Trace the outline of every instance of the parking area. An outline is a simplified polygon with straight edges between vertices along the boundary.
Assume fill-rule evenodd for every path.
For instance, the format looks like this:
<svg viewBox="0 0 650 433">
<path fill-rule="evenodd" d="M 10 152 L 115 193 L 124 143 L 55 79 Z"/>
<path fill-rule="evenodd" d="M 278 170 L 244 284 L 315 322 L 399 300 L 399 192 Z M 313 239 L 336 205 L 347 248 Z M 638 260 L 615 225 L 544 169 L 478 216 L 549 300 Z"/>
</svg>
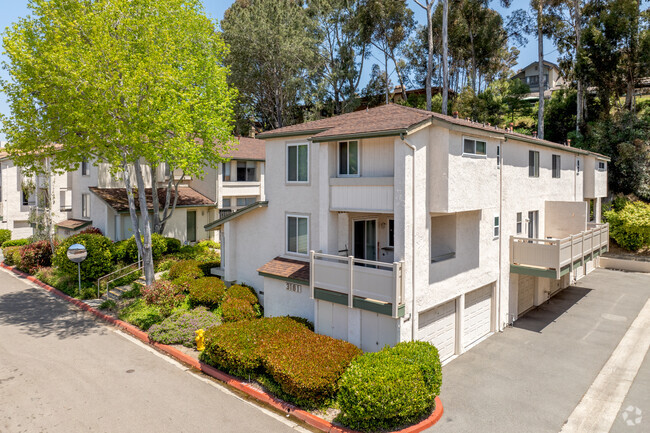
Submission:
<svg viewBox="0 0 650 433">
<path fill-rule="evenodd" d="M 427 431 L 436 432 L 558 432 L 590 386 L 650 296 L 650 275 L 598 269 L 516 321 L 514 326 L 488 339 L 443 368 L 443 386 L 441 394 L 445 412 L 440 422 Z M 650 373 L 647 356 L 622 407 L 622 412 L 629 404 L 638 407 L 650 417 L 647 392 Z M 627 431 L 619 415 L 611 431 Z"/>
</svg>

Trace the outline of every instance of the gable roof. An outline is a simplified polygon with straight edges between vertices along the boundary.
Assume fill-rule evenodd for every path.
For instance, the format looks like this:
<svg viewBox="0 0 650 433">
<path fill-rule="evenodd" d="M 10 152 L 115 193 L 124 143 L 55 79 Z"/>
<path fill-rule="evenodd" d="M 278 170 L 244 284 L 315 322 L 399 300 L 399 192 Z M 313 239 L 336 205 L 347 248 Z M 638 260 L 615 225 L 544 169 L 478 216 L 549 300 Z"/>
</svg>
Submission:
<svg viewBox="0 0 650 433">
<path fill-rule="evenodd" d="M 129 210 L 128 198 L 125 188 L 107 188 L 89 187 L 88 189 L 96 195 L 110 206 L 117 212 L 125 212 Z M 200 193 L 190 187 L 181 187 L 178 188 L 178 196 L 177 207 L 194 207 L 217 206 L 214 202 L 207 197 Z M 158 192 L 159 203 L 163 206 L 165 202 L 167 189 L 159 187 Z M 147 206 L 149 210 L 153 209 L 151 188 L 147 188 L 145 191 L 147 198 Z M 173 203 L 175 192 L 172 190 L 170 203 Z"/>
<path fill-rule="evenodd" d="M 609 159 L 605 156 L 585 150 L 535 138 L 524 134 L 513 132 L 497 127 L 469 120 L 397 104 L 391 103 L 361 111 L 348 113 L 328 118 L 303 123 L 265 132 L 258 135 L 268 139 L 295 136 L 310 136 L 309 140 L 316 142 L 322 142 L 346 139 L 389 136 L 407 135 L 416 128 L 436 121 L 491 133 L 497 133 L 504 136 L 506 140 L 510 138 L 580 154 L 587 154 Z"/>
<path fill-rule="evenodd" d="M 236 137 L 235 139 L 238 143 L 233 143 L 233 147 L 237 148 L 232 150 L 224 157 L 234 160 L 252 160 L 265 161 L 265 142 L 266 141 L 249 137 Z"/>
<path fill-rule="evenodd" d="M 222 226 L 227 222 L 239 217 L 245 214 L 255 210 L 262 207 L 268 207 L 268 201 L 258 201 L 237 210 L 229 213 L 222 217 L 212 222 L 205 225 L 204 228 L 206 231 L 215 230 Z"/>
</svg>

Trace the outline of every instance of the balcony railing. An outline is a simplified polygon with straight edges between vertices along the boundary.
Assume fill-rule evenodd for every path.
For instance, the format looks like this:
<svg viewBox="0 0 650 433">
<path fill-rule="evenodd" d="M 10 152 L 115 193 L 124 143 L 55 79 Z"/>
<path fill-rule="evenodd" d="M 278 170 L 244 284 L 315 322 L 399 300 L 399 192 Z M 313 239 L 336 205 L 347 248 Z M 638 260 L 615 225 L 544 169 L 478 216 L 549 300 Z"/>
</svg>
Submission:
<svg viewBox="0 0 650 433">
<path fill-rule="evenodd" d="M 392 213 L 394 206 L 393 202 L 394 190 L 394 177 L 343 177 L 341 178 L 330 178 L 330 211 L 349 211 Z"/>
<path fill-rule="evenodd" d="M 403 262 L 386 263 L 382 262 L 357 259 L 351 256 L 347 257 L 318 253 L 311 251 L 310 255 L 311 289 L 311 298 L 326 300 L 346 305 L 350 308 L 357 308 L 369 310 L 396 318 L 403 316 L 404 291 Z"/>
<path fill-rule="evenodd" d="M 577 264 L 584 265 L 585 261 L 593 258 L 595 254 L 599 254 L 604 250 L 608 250 L 609 244 L 609 224 L 588 224 L 587 231 L 571 235 L 562 239 L 535 239 L 523 237 L 511 237 L 510 244 L 511 264 L 528 267 L 539 268 L 553 271 L 556 279 L 574 268 Z"/>
</svg>

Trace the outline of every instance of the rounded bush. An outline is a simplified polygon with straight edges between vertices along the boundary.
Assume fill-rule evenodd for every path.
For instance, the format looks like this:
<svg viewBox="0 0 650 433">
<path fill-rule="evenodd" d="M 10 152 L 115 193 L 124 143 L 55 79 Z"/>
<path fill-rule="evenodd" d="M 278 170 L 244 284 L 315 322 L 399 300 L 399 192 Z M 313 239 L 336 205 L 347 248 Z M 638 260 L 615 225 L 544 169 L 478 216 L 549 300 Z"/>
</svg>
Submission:
<svg viewBox="0 0 650 433">
<path fill-rule="evenodd" d="M 113 258 L 116 262 L 123 262 L 127 261 L 127 251 L 126 249 L 128 241 L 123 239 L 122 241 L 118 241 L 112 244 L 111 251 Z"/>
<path fill-rule="evenodd" d="M 173 254 L 179 252 L 181 248 L 181 241 L 177 239 L 170 237 L 165 237 L 166 247 L 165 255 L 166 254 Z"/>
<path fill-rule="evenodd" d="M 75 243 L 83 244 L 86 248 L 88 253 L 87 257 L 81 264 L 81 278 L 86 281 L 95 281 L 100 277 L 107 274 L 113 270 L 112 252 L 112 244 L 111 240 L 104 236 L 96 234 L 78 234 L 65 239 L 56 250 L 56 253 L 52 261 L 53 265 L 65 274 L 77 277 L 77 264 L 68 259 L 66 253 L 68 248 Z"/>
<path fill-rule="evenodd" d="M 159 260 L 167 249 L 167 242 L 163 236 L 156 233 L 151 234 L 152 248 L 152 254 L 154 260 Z M 133 236 L 127 240 L 125 246 L 125 255 L 123 260 L 130 263 L 135 263 L 138 259 L 138 250 L 136 241 L 134 236 Z"/>
<path fill-rule="evenodd" d="M 169 269 L 168 277 L 177 284 L 182 286 L 187 289 L 190 282 L 195 279 L 202 277 L 204 274 L 200 268 L 198 262 L 194 260 L 183 260 L 173 264 Z"/>
<path fill-rule="evenodd" d="M 430 413 L 434 406 L 435 395 L 427 385 L 421 368 L 413 363 L 404 363 L 401 357 L 393 355 L 385 350 L 375 353 L 367 353 L 354 359 L 339 381 L 337 400 L 341 410 L 340 421 L 351 428 L 369 431 L 384 429 L 391 429 L 416 422 Z"/>
<path fill-rule="evenodd" d="M 199 307 L 189 311 L 179 311 L 175 312 L 161 323 L 157 325 L 153 325 L 149 330 L 149 337 L 151 340 L 165 344 L 181 344 L 187 347 L 196 347 L 195 336 L 195 331 L 199 329 L 207 330 L 220 324 L 220 319 L 216 315 L 209 311 L 204 307 Z"/>
<path fill-rule="evenodd" d="M 442 367 L 437 348 L 428 342 L 420 341 L 412 341 L 399 343 L 390 349 L 384 349 L 390 352 L 392 356 L 399 357 L 401 362 L 415 365 L 419 367 L 422 372 L 425 382 L 427 386 L 435 396 L 439 396 L 442 383 Z"/>
<path fill-rule="evenodd" d="M 20 262 L 20 252 L 21 246 L 10 246 L 8 247 L 3 247 L 4 263 L 9 266 L 15 266 L 16 264 L 14 258 L 17 254 L 17 256 Z"/>
<path fill-rule="evenodd" d="M 189 300 L 191 306 L 195 306 L 202 305 L 212 309 L 218 307 L 222 301 L 226 290 L 225 285 L 222 280 L 216 277 L 203 277 L 189 282 Z"/>
<path fill-rule="evenodd" d="M 258 298 L 256 294 L 253 289 L 247 286 L 241 285 L 236 284 L 227 289 L 225 297 L 227 299 L 237 299 L 247 301 L 250 305 L 254 305 L 258 303 Z"/>
<path fill-rule="evenodd" d="M 166 316 L 170 314 L 174 308 L 180 305 L 183 301 L 185 297 L 180 291 L 178 286 L 169 281 L 162 280 L 160 281 L 156 281 L 141 290 L 142 297 L 147 305 L 154 305 L 160 308 L 161 313 Z"/>
<path fill-rule="evenodd" d="M 27 245 L 30 243 L 29 239 L 17 239 L 15 240 L 9 240 L 5 241 L 2 245 L 2 248 L 10 247 L 15 246 L 22 246 Z"/>
<path fill-rule="evenodd" d="M 48 267 L 51 265 L 52 255 L 52 246 L 48 240 L 42 240 L 20 248 L 20 253 L 21 257 L 19 269 L 32 275 L 41 267 Z"/>
<path fill-rule="evenodd" d="M 636 251 L 640 248 L 650 246 L 650 205 L 639 201 L 637 202 L 627 202 L 619 211 L 613 210 L 604 212 L 604 217 L 610 225 L 610 235 L 616 242 L 619 246 L 632 251 Z"/>
<path fill-rule="evenodd" d="M 224 322 L 234 322 L 246 320 L 251 320 L 256 318 L 257 314 L 250 302 L 244 299 L 226 297 L 225 301 L 221 304 L 222 318 Z"/>
<path fill-rule="evenodd" d="M 0 246 L 2 246 L 6 241 L 11 240 L 12 233 L 11 230 L 7 229 L 0 229 Z"/>
</svg>

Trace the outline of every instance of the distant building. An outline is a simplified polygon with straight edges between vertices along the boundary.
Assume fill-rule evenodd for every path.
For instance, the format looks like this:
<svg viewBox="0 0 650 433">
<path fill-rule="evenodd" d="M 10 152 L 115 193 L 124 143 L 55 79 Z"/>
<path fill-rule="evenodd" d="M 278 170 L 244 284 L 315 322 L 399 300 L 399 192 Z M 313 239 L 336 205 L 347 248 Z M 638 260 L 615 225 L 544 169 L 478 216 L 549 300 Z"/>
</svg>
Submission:
<svg viewBox="0 0 650 433">
<path fill-rule="evenodd" d="M 530 89 L 530 93 L 525 96 L 524 99 L 538 99 L 540 90 L 539 79 L 539 62 L 532 62 L 527 66 L 519 70 L 515 76 L 511 79 L 519 79 L 523 82 L 528 85 Z M 546 99 L 550 98 L 552 93 L 557 90 L 564 87 L 565 83 L 563 78 L 560 75 L 560 71 L 558 65 L 544 60 L 544 79 L 543 86 L 544 96 Z"/>
</svg>

